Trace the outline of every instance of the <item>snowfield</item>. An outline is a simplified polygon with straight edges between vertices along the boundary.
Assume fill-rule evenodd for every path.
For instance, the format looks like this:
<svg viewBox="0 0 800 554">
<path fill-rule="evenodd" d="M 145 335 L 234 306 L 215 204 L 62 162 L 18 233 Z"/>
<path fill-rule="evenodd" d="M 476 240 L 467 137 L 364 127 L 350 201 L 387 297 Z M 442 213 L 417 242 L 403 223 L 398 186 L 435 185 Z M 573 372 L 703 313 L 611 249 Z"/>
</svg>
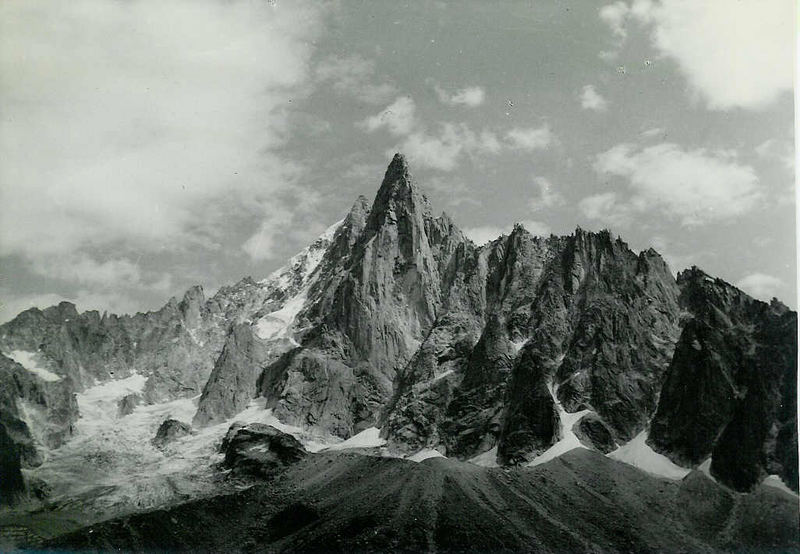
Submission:
<svg viewBox="0 0 800 554">
<path fill-rule="evenodd" d="M 76 395 L 80 413 L 74 437 L 59 449 L 49 450 L 42 448 L 46 460 L 41 466 L 25 471 L 26 475 L 43 479 L 52 487 L 52 500 L 76 502 L 87 515 L 104 518 L 116 513 L 158 506 L 164 503 L 206 495 L 219 490 L 219 473 L 212 467 L 224 457 L 218 452 L 219 444 L 232 423 L 236 422 L 269 424 L 298 438 L 310 452 L 319 451 L 336 439 L 329 437 L 321 437 L 281 423 L 256 399 L 246 409 L 228 421 L 198 430 L 167 445 L 162 451 L 154 447 L 151 441 L 161 423 L 168 418 L 190 423 L 197 409 L 199 396 L 150 405 L 140 405 L 129 415 L 117 418 L 117 402 L 125 395 L 143 390 L 146 377 L 136 374 L 127 378 L 105 382 Z"/>
<path fill-rule="evenodd" d="M 22 350 L 15 350 L 5 355 L 24 367 L 25 369 L 41 378 L 43 380 L 49 382 L 61 381 L 62 377 L 46 369 L 39 366 L 36 360 L 37 355 L 35 353 Z"/>
</svg>

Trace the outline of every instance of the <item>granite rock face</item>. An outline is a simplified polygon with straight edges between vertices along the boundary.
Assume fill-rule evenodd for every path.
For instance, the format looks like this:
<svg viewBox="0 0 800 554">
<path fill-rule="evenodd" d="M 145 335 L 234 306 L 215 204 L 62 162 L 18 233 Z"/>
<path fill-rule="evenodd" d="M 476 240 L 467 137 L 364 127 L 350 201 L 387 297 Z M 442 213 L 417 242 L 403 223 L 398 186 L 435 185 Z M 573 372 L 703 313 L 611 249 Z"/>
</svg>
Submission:
<svg viewBox="0 0 800 554">
<path fill-rule="evenodd" d="M 456 359 L 461 361 L 446 377 L 453 390 L 421 396 L 415 386 L 447 371 L 431 369 L 431 357 L 415 357 L 396 382 L 396 401 L 389 405 L 386 433 L 395 442 L 433 448 L 444 446 L 449 456 L 468 458 L 497 447 L 499 463 L 523 463 L 542 453 L 562 437 L 556 401 L 569 412 L 591 409 L 619 442 L 625 442 L 644 429 L 656 406 L 656 399 L 679 332 L 678 286 L 663 260 L 652 249 L 636 256 L 625 243 L 606 232 L 591 233 L 578 229 L 573 236 L 538 238 L 517 225 L 511 234 L 479 248 L 465 247 L 471 259 L 456 288 L 448 289 L 448 296 L 465 299 L 453 305 L 441 304 L 438 322 L 459 321 L 460 328 L 470 329 L 470 337 L 479 337 L 472 348 L 463 344 Z M 409 440 L 414 428 L 424 441 Z M 437 330 L 431 336 L 443 335 Z"/>
<path fill-rule="evenodd" d="M 200 427 L 223 421 L 242 411 L 255 396 L 257 380 L 262 370 L 262 365 L 268 357 L 267 348 L 255 334 L 249 325 L 241 323 L 233 326 L 227 338 L 221 354 L 217 361 L 209 379 L 203 390 L 193 424 Z"/>
<path fill-rule="evenodd" d="M 72 436 L 79 412 L 70 377 L 47 381 L 6 356 L 0 355 L 0 423 L 4 428 L 9 439 L 15 444 L 23 467 L 34 467 L 42 462 L 40 447 L 56 449 Z"/>
<path fill-rule="evenodd" d="M 0 424 L 0 506 L 5 505 L 12 505 L 18 502 L 25 492 L 25 483 L 21 471 L 21 456 L 16 444 L 7 433 L 4 425 Z"/>
<path fill-rule="evenodd" d="M 612 452 L 618 446 L 614 440 L 612 432 L 603 422 L 600 418 L 593 414 L 588 414 L 580 419 L 573 429 L 575 434 L 583 444 L 606 454 Z"/>
<path fill-rule="evenodd" d="M 695 267 L 681 273 L 677 279 L 681 289 L 681 303 L 689 313 L 668 372 L 650 434 L 650 443 L 678 463 L 695 466 L 711 456 L 711 474 L 737 490 L 750 490 L 768 474 L 777 474 L 790 486 L 797 488 L 796 356 L 797 315 L 775 300 L 771 305 L 755 300 L 722 280 L 712 278 Z"/>
</svg>

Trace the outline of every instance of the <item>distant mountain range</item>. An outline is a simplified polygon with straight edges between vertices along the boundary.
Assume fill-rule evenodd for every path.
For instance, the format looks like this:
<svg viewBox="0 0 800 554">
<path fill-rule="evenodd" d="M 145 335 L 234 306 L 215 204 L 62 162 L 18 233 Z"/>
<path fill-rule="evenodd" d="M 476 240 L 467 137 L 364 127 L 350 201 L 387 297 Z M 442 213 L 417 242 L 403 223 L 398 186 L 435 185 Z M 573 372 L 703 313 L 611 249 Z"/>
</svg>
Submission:
<svg viewBox="0 0 800 554">
<path fill-rule="evenodd" d="M 0 497 L 5 504 L 23 504 L 38 495 L 44 503 L 50 494 L 33 469 L 80 435 L 81 407 L 75 396 L 107 382 L 141 382 L 115 400 L 110 418 L 124 418 L 153 406 L 195 397 L 196 409 L 183 432 L 196 434 L 230 421 L 257 402 L 282 424 L 330 439 L 377 436 L 383 454 L 402 458 L 424 452 L 487 466 L 539 466 L 579 446 L 647 469 L 644 455 L 681 474 L 704 474 L 726 491 L 755 492 L 767 477 L 798 491 L 797 418 L 797 314 L 776 300 L 766 304 L 692 266 L 676 276 L 653 248 L 637 254 L 609 232 L 576 231 L 570 236 L 533 237 L 523 226 L 480 247 L 469 240 L 447 215 L 433 216 L 426 197 L 410 175 L 405 159 L 398 153 L 391 162 L 373 203 L 359 196 L 349 213 L 279 271 L 260 281 L 247 278 L 207 299 L 198 286 L 156 311 L 129 317 L 78 311 L 67 302 L 44 310 L 30 309 L 0 327 Z M 578 467 L 592 466 L 582 457 Z"/>
</svg>

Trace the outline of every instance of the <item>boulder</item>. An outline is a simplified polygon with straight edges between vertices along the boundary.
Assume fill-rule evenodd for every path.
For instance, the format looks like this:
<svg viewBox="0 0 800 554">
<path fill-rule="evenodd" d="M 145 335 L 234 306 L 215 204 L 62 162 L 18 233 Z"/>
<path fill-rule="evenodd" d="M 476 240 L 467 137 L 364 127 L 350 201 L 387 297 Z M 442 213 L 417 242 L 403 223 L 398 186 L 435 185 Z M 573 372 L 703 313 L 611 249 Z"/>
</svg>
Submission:
<svg viewBox="0 0 800 554">
<path fill-rule="evenodd" d="M 118 417 L 122 417 L 132 414 L 136 406 L 137 406 L 141 403 L 142 399 L 141 395 L 137 393 L 133 393 L 126 395 L 119 400 L 117 404 L 118 408 Z"/>
<path fill-rule="evenodd" d="M 247 475 L 261 477 L 269 477 L 284 468 L 301 460 L 306 456 L 307 452 L 301 443 L 294 437 L 271 426 L 258 423 L 253 423 L 245 425 L 237 422 L 232 425 L 222 442 L 220 450 L 225 456 L 222 467 L 233 470 L 235 475 Z"/>
<path fill-rule="evenodd" d="M 601 418 L 594 414 L 588 414 L 580 419 L 580 421 L 573 427 L 573 431 L 583 444 L 596 449 L 605 454 L 609 453 L 618 448 L 611 431 Z"/>
<path fill-rule="evenodd" d="M 155 436 L 151 441 L 154 446 L 158 448 L 162 448 L 171 442 L 181 437 L 186 436 L 192 433 L 191 426 L 183 422 L 173 419 L 166 419 L 160 426 Z"/>
</svg>

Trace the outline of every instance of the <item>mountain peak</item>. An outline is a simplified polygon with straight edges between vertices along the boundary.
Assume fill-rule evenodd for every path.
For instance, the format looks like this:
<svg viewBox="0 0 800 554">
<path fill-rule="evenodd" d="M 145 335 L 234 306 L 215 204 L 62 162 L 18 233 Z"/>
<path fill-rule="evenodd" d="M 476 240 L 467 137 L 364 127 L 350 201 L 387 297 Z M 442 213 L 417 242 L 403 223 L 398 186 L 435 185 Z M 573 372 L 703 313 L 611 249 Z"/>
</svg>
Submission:
<svg viewBox="0 0 800 554">
<path fill-rule="evenodd" d="M 398 152 L 394 156 L 387 169 L 386 176 L 385 178 L 391 175 L 401 175 L 408 176 L 408 164 L 406 159 L 403 154 Z"/>
<path fill-rule="evenodd" d="M 368 228 L 377 225 L 382 225 L 386 219 L 395 220 L 401 213 L 418 214 L 424 218 L 430 218 L 430 207 L 427 198 L 417 187 L 408 169 L 408 164 L 403 154 L 397 153 L 388 166 L 381 185 L 370 210 Z"/>
</svg>

